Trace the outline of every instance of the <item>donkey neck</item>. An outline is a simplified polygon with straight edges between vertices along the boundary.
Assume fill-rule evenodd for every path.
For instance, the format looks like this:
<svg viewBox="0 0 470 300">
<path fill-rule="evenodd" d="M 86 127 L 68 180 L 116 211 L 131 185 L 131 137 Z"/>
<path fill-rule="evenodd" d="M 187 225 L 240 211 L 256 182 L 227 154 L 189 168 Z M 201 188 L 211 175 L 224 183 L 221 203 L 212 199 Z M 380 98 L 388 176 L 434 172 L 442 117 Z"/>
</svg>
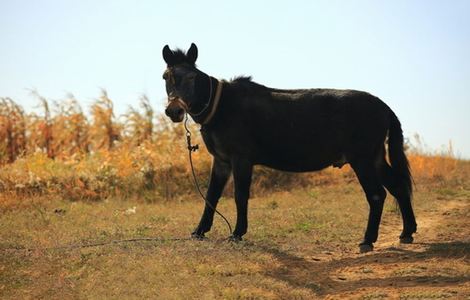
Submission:
<svg viewBox="0 0 470 300">
<path fill-rule="evenodd" d="M 200 111 L 195 114 L 190 114 L 195 122 L 204 125 L 208 124 L 214 116 L 217 110 L 221 96 L 222 92 L 223 84 L 223 80 L 218 80 L 213 77 L 208 75 L 208 79 L 209 85 L 208 93 L 201 93 L 207 96 L 200 100 L 203 103 Z"/>
</svg>

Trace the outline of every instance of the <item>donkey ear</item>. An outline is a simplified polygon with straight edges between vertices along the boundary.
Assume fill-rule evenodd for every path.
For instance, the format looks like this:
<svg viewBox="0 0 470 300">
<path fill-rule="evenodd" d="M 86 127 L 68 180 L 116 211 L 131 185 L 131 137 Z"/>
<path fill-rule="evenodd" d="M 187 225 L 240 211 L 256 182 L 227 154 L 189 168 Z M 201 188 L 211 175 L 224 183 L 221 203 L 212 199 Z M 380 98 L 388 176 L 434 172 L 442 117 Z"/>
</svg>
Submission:
<svg viewBox="0 0 470 300">
<path fill-rule="evenodd" d="M 197 46 L 193 43 L 192 43 L 186 55 L 189 63 L 195 64 L 196 60 L 197 60 L 198 52 Z"/>
<path fill-rule="evenodd" d="M 165 45 L 162 51 L 162 53 L 164 60 L 167 64 L 167 65 L 171 65 L 174 59 L 173 53 L 170 49 L 168 45 Z"/>
</svg>

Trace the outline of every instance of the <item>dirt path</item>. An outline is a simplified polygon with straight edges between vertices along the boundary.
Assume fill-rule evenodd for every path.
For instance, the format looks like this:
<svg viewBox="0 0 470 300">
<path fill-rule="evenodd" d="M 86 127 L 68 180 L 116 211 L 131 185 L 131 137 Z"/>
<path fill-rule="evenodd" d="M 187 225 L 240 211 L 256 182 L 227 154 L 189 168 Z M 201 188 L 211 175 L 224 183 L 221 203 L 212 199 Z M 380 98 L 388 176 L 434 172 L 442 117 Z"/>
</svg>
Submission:
<svg viewBox="0 0 470 300">
<path fill-rule="evenodd" d="M 445 298 L 468 299 L 470 295 L 469 251 L 470 239 L 470 220 L 466 217 L 470 208 L 468 201 L 443 201 L 435 210 L 423 212 L 419 215 L 418 221 L 419 227 L 418 232 L 415 236 L 415 243 L 411 245 L 401 245 L 397 238 L 401 224 L 401 219 L 397 217 L 387 221 L 382 228 L 381 237 L 376 246 L 376 252 L 358 256 L 352 260 L 343 260 L 337 269 L 329 270 L 330 278 L 338 283 L 334 288 L 336 295 L 327 298 L 332 299 L 340 299 L 345 296 L 371 299 L 382 298 L 395 298 L 424 299 Z"/>
<path fill-rule="evenodd" d="M 415 243 L 409 248 L 415 251 L 421 250 L 425 251 L 426 247 L 425 242 L 438 242 L 436 227 L 449 223 L 449 216 L 455 215 L 460 211 L 464 211 L 470 207 L 469 204 L 462 201 L 442 201 L 439 207 L 432 211 L 422 211 L 417 217 L 418 231 L 415 235 Z M 401 248 L 407 249 L 406 245 L 400 244 L 397 236 L 402 225 L 402 221 L 398 216 L 392 219 L 389 219 L 382 223 L 381 228 L 380 238 L 375 246 L 382 249 Z M 461 225 L 462 229 L 465 229 L 464 224 Z M 463 223 L 466 220 L 462 220 Z"/>
<path fill-rule="evenodd" d="M 273 250 L 272 253 L 285 267 L 286 272 L 273 275 L 295 286 L 307 286 L 322 298 L 331 299 L 470 299 L 470 221 L 469 217 L 470 206 L 468 201 L 444 201 L 431 211 L 420 211 L 418 222 L 419 226 L 418 232 L 415 236 L 415 243 L 410 245 L 401 245 L 398 241 L 401 225 L 401 220 L 399 214 L 388 218 L 382 223 L 380 238 L 374 251 L 366 254 L 334 252 L 326 255 L 309 258 L 301 258 Z M 316 270 L 315 274 L 311 274 L 311 270 Z"/>
<path fill-rule="evenodd" d="M 397 238 L 397 229 L 401 228 L 401 219 L 397 217 L 387 220 L 382 228 L 381 238 L 376 245 L 376 252 L 358 256 L 355 260 L 345 261 L 346 266 L 330 270 L 330 276 L 337 278 L 332 280 L 342 283 L 333 288 L 339 292 L 338 297 L 347 296 L 360 296 L 374 298 L 400 298 L 400 294 L 409 294 L 410 298 L 459 298 L 463 296 L 468 297 L 470 289 L 468 261 L 469 257 L 463 257 L 469 253 L 470 229 L 470 219 L 461 219 L 458 228 L 453 228 L 455 219 L 461 216 L 470 208 L 468 202 L 456 201 L 443 201 L 436 210 L 423 212 L 418 217 L 419 229 L 415 237 L 415 243 L 411 245 L 401 245 Z M 467 291 L 461 294 L 451 288 L 455 286 L 460 286 Z M 454 279 L 445 275 L 457 275 Z M 351 289 L 355 292 L 348 293 Z M 466 236 L 466 240 L 460 239 Z M 462 235 L 465 231 L 467 235 Z"/>
</svg>

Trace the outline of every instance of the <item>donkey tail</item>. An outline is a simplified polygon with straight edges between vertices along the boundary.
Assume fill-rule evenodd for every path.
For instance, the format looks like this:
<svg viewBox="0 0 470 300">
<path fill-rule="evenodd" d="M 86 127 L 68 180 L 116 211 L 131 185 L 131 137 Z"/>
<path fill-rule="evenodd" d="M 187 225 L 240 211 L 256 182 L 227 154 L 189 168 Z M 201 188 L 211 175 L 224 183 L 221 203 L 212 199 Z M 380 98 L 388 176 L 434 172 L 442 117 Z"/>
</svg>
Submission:
<svg viewBox="0 0 470 300">
<path fill-rule="evenodd" d="M 403 146 L 404 142 L 403 134 L 400 121 L 393 111 L 391 111 L 391 115 L 389 131 L 388 138 L 388 153 L 393 172 L 407 189 L 410 196 L 412 195 L 412 178 L 409 163 L 407 158 L 405 154 Z"/>
</svg>

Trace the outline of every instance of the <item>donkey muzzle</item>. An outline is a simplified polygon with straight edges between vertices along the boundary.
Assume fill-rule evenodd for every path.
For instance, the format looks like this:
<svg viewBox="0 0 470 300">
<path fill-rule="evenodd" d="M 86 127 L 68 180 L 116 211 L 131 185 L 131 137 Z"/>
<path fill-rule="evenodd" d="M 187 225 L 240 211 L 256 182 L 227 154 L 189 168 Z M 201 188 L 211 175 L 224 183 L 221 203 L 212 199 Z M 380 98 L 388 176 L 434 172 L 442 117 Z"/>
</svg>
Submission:
<svg viewBox="0 0 470 300">
<path fill-rule="evenodd" d="M 185 102 L 179 98 L 169 98 L 169 103 L 166 109 L 165 110 L 165 114 L 175 123 L 183 121 L 185 112 L 187 112 L 188 108 Z"/>
</svg>

